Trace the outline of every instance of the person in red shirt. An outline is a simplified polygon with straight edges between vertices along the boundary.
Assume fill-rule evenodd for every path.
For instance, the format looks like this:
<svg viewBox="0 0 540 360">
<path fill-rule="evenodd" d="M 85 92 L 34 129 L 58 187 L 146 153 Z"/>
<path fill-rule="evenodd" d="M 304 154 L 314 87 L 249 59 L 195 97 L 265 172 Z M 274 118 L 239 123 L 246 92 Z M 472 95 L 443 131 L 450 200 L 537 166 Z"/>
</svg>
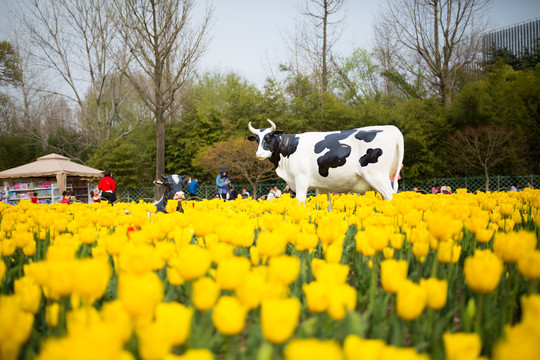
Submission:
<svg viewBox="0 0 540 360">
<path fill-rule="evenodd" d="M 109 202 L 111 204 L 117 200 L 115 191 L 116 189 L 116 184 L 115 180 L 111 176 L 110 170 L 106 169 L 103 173 L 104 177 L 99 181 L 98 188 L 101 192 L 101 197 L 106 198 Z"/>
<path fill-rule="evenodd" d="M 31 197 L 31 202 L 37 204 L 38 202 L 38 196 L 37 192 L 34 192 L 32 198 Z"/>
<path fill-rule="evenodd" d="M 70 205 L 69 196 L 70 196 L 70 192 L 68 191 L 64 191 L 62 194 L 63 197 L 60 202 L 61 203 Z"/>
</svg>

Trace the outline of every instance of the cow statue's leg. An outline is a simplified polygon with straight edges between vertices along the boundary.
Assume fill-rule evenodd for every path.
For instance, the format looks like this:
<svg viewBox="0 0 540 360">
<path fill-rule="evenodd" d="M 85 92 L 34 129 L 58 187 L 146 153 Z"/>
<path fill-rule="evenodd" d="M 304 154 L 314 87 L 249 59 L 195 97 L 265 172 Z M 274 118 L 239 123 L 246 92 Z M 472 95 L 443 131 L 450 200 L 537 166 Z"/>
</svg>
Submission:
<svg viewBox="0 0 540 360">
<path fill-rule="evenodd" d="M 391 200 L 393 196 L 393 191 L 389 177 L 383 174 L 369 174 L 366 172 L 359 172 L 358 175 L 364 178 L 364 179 L 375 191 L 379 192 L 384 200 Z"/>
<path fill-rule="evenodd" d="M 296 193 L 296 197 L 298 201 L 299 204 L 303 202 L 305 204 L 307 197 L 307 192 L 309 187 L 306 181 L 298 181 L 298 179 L 295 183 L 295 189 L 293 189 Z"/>
<path fill-rule="evenodd" d="M 332 201 L 330 192 L 328 192 L 327 195 L 328 202 L 328 206 L 327 211 L 330 212 L 332 211 Z"/>
</svg>

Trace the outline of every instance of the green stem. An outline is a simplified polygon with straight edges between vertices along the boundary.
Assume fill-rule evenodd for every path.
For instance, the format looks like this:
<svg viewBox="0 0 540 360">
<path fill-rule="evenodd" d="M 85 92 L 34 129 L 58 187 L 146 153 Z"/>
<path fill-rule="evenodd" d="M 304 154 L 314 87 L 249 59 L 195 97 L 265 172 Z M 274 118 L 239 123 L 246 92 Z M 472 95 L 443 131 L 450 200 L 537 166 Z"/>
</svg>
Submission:
<svg viewBox="0 0 540 360">
<path fill-rule="evenodd" d="M 379 258 L 378 253 L 376 253 L 373 258 L 373 265 L 371 269 L 370 276 L 369 299 L 369 301 L 368 310 L 373 313 L 373 308 L 375 304 L 376 289 L 377 285 L 378 276 Z"/>
<path fill-rule="evenodd" d="M 482 320 L 484 308 L 485 294 L 478 294 L 478 304 L 476 314 L 475 328 L 475 332 L 479 335 L 481 339 L 483 338 L 482 333 Z"/>
</svg>

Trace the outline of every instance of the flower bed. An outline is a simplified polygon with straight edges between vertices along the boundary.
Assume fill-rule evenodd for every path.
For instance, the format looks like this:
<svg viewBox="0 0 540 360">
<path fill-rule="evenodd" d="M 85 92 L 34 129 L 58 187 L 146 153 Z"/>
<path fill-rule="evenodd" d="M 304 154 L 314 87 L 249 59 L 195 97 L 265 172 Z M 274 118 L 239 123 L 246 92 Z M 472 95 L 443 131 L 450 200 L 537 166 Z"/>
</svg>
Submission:
<svg viewBox="0 0 540 360">
<path fill-rule="evenodd" d="M 537 359 L 540 353 L 540 298 L 538 291 L 540 260 L 538 241 L 540 218 L 540 191 L 528 189 L 522 192 L 469 194 L 463 189 L 452 195 L 423 195 L 411 192 L 397 193 L 392 201 L 384 201 L 376 194 L 332 196 L 332 212 L 327 213 L 327 196 L 312 197 L 305 206 L 288 197 L 262 202 L 250 200 L 185 202 L 185 213 L 155 213 L 155 207 L 146 203 L 39 205 L 24 201 L 16 206 L 0 205 L 0 358 L 5 359 L 269 359 L 474 359 L 479 357 Z M 176 202 L 170 201 L 167 208 L 176 209 Z"/>
</svg>

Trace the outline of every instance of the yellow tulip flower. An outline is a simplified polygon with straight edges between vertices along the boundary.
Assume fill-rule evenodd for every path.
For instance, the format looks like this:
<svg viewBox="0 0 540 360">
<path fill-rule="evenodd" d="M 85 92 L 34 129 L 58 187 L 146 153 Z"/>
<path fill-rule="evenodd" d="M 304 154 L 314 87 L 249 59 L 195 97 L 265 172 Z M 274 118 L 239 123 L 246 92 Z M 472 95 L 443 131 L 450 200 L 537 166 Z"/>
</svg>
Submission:
<svg viewBox="0 0 540 360">
<path fill-rule="evenodd" d="M 420 286 L 426 290 L 427 296 L 427 306 L 434 310 L 438 310 L 442 308 L 446 303 L 447 299 L 448 287 L 448 283 L 446 279 L 440 280 L 436 278 L 431 278 L 427 279 L 420 279 Z"/>
<path fill-rule="evenodd" d="M 268 299 L 263 301 L 261 305 L 261 325 L 263 336 L 269 341 L 276 344 L 281 344 L 290 338 L 295 330 L 299 319 L 301 306 L 299 300 L 294 297 L 283 299 Z"/>
<path fill-rule="evenodd" d="M 212 311 L 212 320 L 214 325 L 219 332 L 225 335 L 235 335 L 240 333 L 245 327 L 246 309 L 236 297 L 228 296 L 221 296 Z"/>
<path fill-rule="evenodd" d="M 208 277 L 202 277 L 193 282 L 193 305 L 198 309 L 202 311 L 210 310 L 215 303 L 219 295 L 219 287 L 215 281 Z"/>
<path fill-rule="evenodd" d="M 463 271 L 465 276 L 465 280 L 468 287 L 473 290 L 480 293 L 488 293 L 494 290 L 499 283 L 503 270 L 503 262 L 493 253 L 489 250 L 476 250 L 473 256 L 468 257 L 465 259 Z"/>
<path fill-rule="evenodd" d="M 286 345 L 284 352 L 284 360 L 343 360 L 343 354 L 341 348 L 338 343 L 334 340 L 304 339 L 293 339 Z"/>
<path fill-rule="evenodd" d="M 448 360 L 476 360 L 479 358 L 482 346 L 480 336 L 476 333 L 453 333 L 445 332 L 443 335 L 443 339 L 446 358 Z"/>
<path fill-rule="evenodd" d="M 398 316 L 407 321 L 415 320 L 425 309 L 427 302 L 427 293 L 425 289 L 409 280 L 405 280 L 399 288 L 397 293 L 396 306 Z"/>
<path fill-rule="evenodd" d="M 408 270 L 408 263 L 404 260 L 387 259 L 381 262 L 381 281 L 383 288 L 387 293 L 394 294 L 398 291 L 403 281 L 406 279 Z"/>
</svg>

